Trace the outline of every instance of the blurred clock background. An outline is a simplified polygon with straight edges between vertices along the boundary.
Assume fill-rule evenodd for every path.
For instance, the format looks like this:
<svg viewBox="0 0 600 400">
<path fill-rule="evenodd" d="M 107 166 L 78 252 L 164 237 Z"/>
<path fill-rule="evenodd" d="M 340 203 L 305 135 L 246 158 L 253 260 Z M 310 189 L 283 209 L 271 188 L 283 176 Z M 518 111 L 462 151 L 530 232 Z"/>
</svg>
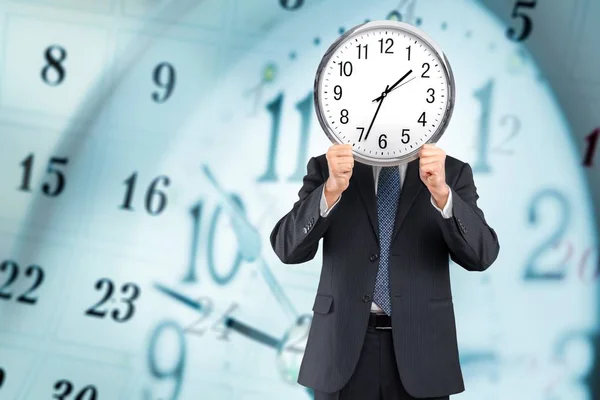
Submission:
<svg viewBox="0 0 600 400">
<path fill-rule="evenodd" d="M 452 283 L 466 391 L 456 399 L 600 399 L 600 343 L 598 339 L 598 214 L 594 208 L 600 199 L 596 146 L 600 132 L 600 56 L 595 48 L 600 28 L 595 24 L 600 6 L 592 1 L 354 0 L 214 0 L 192 1 L 130 0 L 0 0 L 0 395 L 0 399 L 311 399 L 311 393 L 296 383 L 320 270 L 321 249 L 313 261 L 300 265 L 283 265 L 273 253 L 267 238 L 271 230 L 297 198 L 309 157 L 324 153 L 329 145 L 315 118 L 312 91 L 315 70 L 325 50 L 344 30 L 368 20 L 397 19 L 422 27 L 445 51 L 455 74 L 457 96 L 454 115 L 439 145 L 473 167 L 481 207 L 500 237 L 501 253 L 495 265 L 483 274 L 469 273 L 452 264 Z"/>
</svg>

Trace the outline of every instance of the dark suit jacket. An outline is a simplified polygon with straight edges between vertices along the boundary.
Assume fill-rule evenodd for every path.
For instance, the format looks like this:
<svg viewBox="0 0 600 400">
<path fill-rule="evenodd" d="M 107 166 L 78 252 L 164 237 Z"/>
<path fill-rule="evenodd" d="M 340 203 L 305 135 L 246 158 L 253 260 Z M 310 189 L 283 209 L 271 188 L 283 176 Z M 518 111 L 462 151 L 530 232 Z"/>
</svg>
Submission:
<svg viewBox="0 0 600 400">
<path fill-rule="evenodd" d="M 446 180 L 452 191 L 453 201 L 453 218 L 446 219 L 431 205 L 429 192 L 419 177 L 419 158 L 409 163 L 401 192 L 392 239 L 389 268 L 392 303 L 392 334 L 399 375 L 408 393 L 414 397 L 438 397 L 465 391 L 460 366 L 449 272 L 449 256 L 459 265 L 470 271 L 483 271 L 493 263 L 500 251 L 496 232 L 485 222 L 484 213 L 476 206 L 478 197 L 470 165 L 447 155 L 446 160 Z M 349 185 L 338 203 L 326 218 L 320 217 L 320 197 L 329 173 L 325 154 L 309 160 L 298 200 L 290 211 L 277 222 L 269 238 L 276 255 L 286 264 L 300 264 L 315 257 L 321 237 L 323 241 L 322 269 L 313 308 L 314 314 L 298 379 L 300 384 L 325 392 L 338 391 L 348 382 L 358 361 L 367 328 L 379 257 L 378 221 L 372 167 L 356 161 Z"/>
</svg>

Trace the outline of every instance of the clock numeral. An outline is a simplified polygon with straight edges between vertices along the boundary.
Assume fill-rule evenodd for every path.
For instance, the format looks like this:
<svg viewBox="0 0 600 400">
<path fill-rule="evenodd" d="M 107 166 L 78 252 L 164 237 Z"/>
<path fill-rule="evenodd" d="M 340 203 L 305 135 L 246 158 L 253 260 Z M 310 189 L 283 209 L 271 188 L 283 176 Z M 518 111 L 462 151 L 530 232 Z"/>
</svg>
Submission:
<svg viewBox="0 0 600 400">
<path fill-rule="evenodd" d="M 405 49 L 407 49 L 408 57 L 408 61 L 410 61 L 411 57 L 411 47 L 410 45 Z"/>
<path fill-rule="evenodd" d="M 3 385 L 5 380 L 6 374 L 4 370 L 5 369 L 0 368 L 0 389 L 1 389 Z"/>
<path fill-rule="evenodd" d="M 358 127 L 355 129 L 361 130 L 360 135 L 358 140 L 359 142 L 362 141 L 362 137 L 364 133 L 365 129 L 364 127 Z"/>
<path fill-rule="evenodd" d="M 535 9 L 538 0 L 523 1 L 519 0 L 514 5 L 511 16 L 513 19 L 520 18 L 522 21 L 522 30 L 518 35 L 516 29 L 512 27 L 509 27 L 506 32 L 508 38 L 513 41 L 520 42 L 526 40 L 530 35 L 533 29 L 533 23 L 531 17 L 524 12 L 526 11 L 520 9 Z"/>
<path fill-rule="evenodd" d="M 391 38 L 387 38 L 385 41 L 385 45 L 389 46 L 387 47 L 384 52 L 384 40 L 383 38 L 379 40 L 380 46 L 380 53 L 390 54 L 394 54 L 394 53 L 391 49 L 394 43 L 393 39 Z"/>
<path fill-rule="evenodd" d="M 431 104 L 432 103 L 435 101 L 435 90 L 433 88 L 429 88 L 427 91 L 427 93 L 431 96 L 427 98 L 426 101 Z"/>
<path fill-rule="evenodd" d="M 140 295 L 141 291 L 137 285 L 133 283 L 127 283 L 122 285 L 120 291 L 123 296 L 120 300 L 127 305 L 127 310 L 123 315 L 118 308 L 114 308 L 111 313 L 111 316 L 114 321 L 122 323 L 127 321 L 132 318 L 135 312 L 134 302 Z M 85 315 L 98 318 L 104 318 L 109 310 L 99 309 L 108 301 L 116 302 L 117 300 L 113 298 L 114 286 L 113 282 L 107 278 L 102 278 L 97 281 L 95 285 L 95 290 L 102 291 L 106 285 L 106 292 L 101 300 L 85 311 Z"/>
<path fill-rule="evenodd" d="M 30 297 L 41 285 L 44 279 L 44 271 L 39 265 L 30 265 L 25 270 L 24 276 L 28 278 L 33 277 L 33 282 L 30 288 L 15 299 L 18 303 L 33 305 L 37 304 L 38 297 Z M 10 300 L 14 294 L 7 290 L 9 287 L 13 285 L 18 278 L 20 267 L 16 262 L 9 260 L 4 260 L 0 266 L 0 273 L 8 273 L 8 278 L 0 287 L 0 300 Z"/>
<path fill-rule="evenodd" d="M 385 149 L 387 146 L 387 138 L 386 134 L 381 134 L 378 141 L 380 149 Z"/>
<path fill-rule="evenodd" d="M 62 193 L 65 187 L 66 180 L 63 172 L 60 168 L 68 164 L 68 158 L 63 158 L 53 157 L 48 162 L 47 171 L 46 169 L 48 175 L 54 175 L 56 178 L 56 183 L 55 185 L 45 182 L 42 186 L 42 192 L 49 197 L 57 197 Z M 32 153 L 19 164 L 23 167 L 23 173 L 21 185 L 18 189 L 25 192 L 31 192 L 31 174 L 34 162 L 34 154 Z"/>
<path fill-rule="evenodd" d="M 165 209 L 167 205 L 167 195 L 156 187 L 160 184 L 167 188 L 170 184 L 170 179 L 165 176 L 159 176 L 154 179 L 149 186 L 146 192 L 145 205 L 146 210 L 151 216 L 156 216 L 162 213 Z M 131 204 L 133 199 L 138 173 L 134 172 L 131 176 L 126 179 L 123 183 L 127 187 L 123 203 L 119 208 L 124 210 L 135 211 Z"/>
<path fill-rule="evenodd" d="M 334 99 L 336 100 L 340 100 L 342 97 L 342 88 L 340 85 L 336 85 L 334 88 Z"/>
<path fill-rule="evenodd" d="M 340 68 L 340 76 L 351 76 L 353 69 L 352 63 L 348 61 L 344 62 L 341 62 L 338 64 Z"/>
<path fill-rule="evenodd" d="M 560 398 L 564 392 L 563 388 L 585 388 L 585 392 L 589 394 L 589 399 L 598 399 L 600 387 L 597 383 L 597 378 L 600 373 L 600 334 L 591 330 L 570 330 L 559 337 L 558 337 L 554 347 L 554 353 L 551 357 L 560 362 L 563 366 L 564 370 L 559 379 L 554 378 L 545 386 L 552 389 L 547 391 L 548 398 Z M 586 357 L 589 357 L 590 362 L 584 363 L 577 368 L 572 368 L 567 367 L 572 356 L 572 349 L 585 349 Z M 558 379 L 560 384 L 556 384 Z"/>
<path fill-rule="evenodd" d="M 419 116 L 418 122 L 422 124 L 422 126 L 425 126 L 427 122 L 426 119 L 426 112 L 423 112 L 420 117 Z"/>
<path fill-rule="evenodd" d="M 403 144 L 407 144 L 410 140 L 410 136 L 408 132 L 410 132 L 410 129 L 404 129 L 403 128 L 401 137 L 402 135 L 401 141 Z"/>
<path fill-rule="evenodd" d="M 430 64 L 428 63 L 423 63 L 422 67 L 426 69 L 425 70 L 422 75 L 422 78 L 430 78 L 430 76 L 425 74 L 428 72 L 429 72 L 430 66 Z"/>
<path fill-rule="evenodd" d="M 63 379 L 56 382 L 53 387 L 56 392 L 52 395 L 54 399 L 63 400 L 68 400 L 70 399 L 69 395 L 73 392 L 74 387 L 72 383 L 65 379 Z M 92 385 L 87 385 L 77 392 L 76 397 L 75 395 L 74 400 L 97 400 L 98 393 L 96 387 Z"/>
<path fill-rule="evenodd" d="M 526 263 L 524 275 L 524 280 L 535 280 L 556 281 L 564 279 L 566 272 L 567 265 L 566 260 L 570 259 L 570 254 L 549 271 L 542 271 L 538 264 L 538 260 L 544 253 L 552 250 L 553 246 L 561 240 L 567 230 L 571 215 L 570 205 L 565 195 L 554 189 L 546 189 L 536 194 L 532 200 L 529 207 L 529 223 L 533 225 L 539 222 L 539 217 L 537 209 L 538 205 L 545 201 L 553 201 L 558 205 L 560 218 L 558 225 L 552 233 L 537 247 L 533 251 Z"/>
<path fill-rule="evenodd" d="M 309 138 L 310 128 L 313 106 L 313 92 L 310 91 L 305 98 L 297 103 L 295 108 L 300 114 L 300 119 L 301 123 L 300 130 L 300 142 L 298 146 L 298 154 L 295 172 L 288 178 L 288 182 L 295 181 L 302 181 L 305 173 Z M 258 182 L 276 182 L 278 179 L 276 172 L 275 164 L 278 147 L 283 102 L 284 96 L 281 92 L 273 101 L 266 106 L 272 118 L 270 141 L 267 166 L 266 171 L 258 178 Z"/>
<path fill-rule="evenodd" d="M 52 45 L 47 48 L 45 52 L 45 57 L 47 64 L 41 69 L 41 78 L 48 86 L 59 86 L 64 80 L 67 72 L 62 64 L 67 58 L 67 53 L 65 49 L 58 45 Z"/>
<path fill-rule="evenodd" d="M 367 59 L 368 57 L 368 45 L 363 45 L 361 46 L 360 44 L 356 46 L 358 49 L 358 59 L 362 59 L 361 58 L 362 53 L 361 48 L 364 49 L 364 58 Z"/>
<path fill-rule="evenodd" d="M 164 89 L 164 93 L 154 92 L 152 94 L 152 98 L 155 102 L 160 104 L 165 102 L 169 99 L 172 94 L 175 87 L 176 81 L 176 73 L 175 69 L 171 64 L 166 62 L 162 62 L 155 67 L 153 74 L 153 81 L 159 88 Z M 166 71 L 166 75 L 162 73 Z"/>
<path fill-rule="evenodd" d="M 287 10 L 293 11 L 298 9 L 303 6 L 304 0 L 279 0 L 281 7 Z"/>
<path fill-rule="evenodd" d="M 585 157 L 584 156 L 583 166 L 588 167 L 593 167 L 593 159 L 596 151 L 599 135 L 600 137 L 600 128 L 596 128 L 593 132 L 586 136 L 587 145 L 587 149 Z"/>
<path fill-rule="evenodd" d="M 208 230 L 208 236 L 206 246 L 206 260 L 208 265 L 208 269 L 213 281 L 219 285 L 226 285 L 236 276 L 242 262 L 243 258 L 238 245 L 234 261 L 227 273 L 220 273 L 215 260 L 215 254 L 214 247 L 218 225 L 221 221 L 222 211 L 223 207 L 219 204 L 215 209 L 210 220 Z M 193 230 L 190 255 L 190 261 L 187 273 L 182 280 L 183 282 L 192 283 L 198 282 L 197 273 L 197 259 L 198 255 L 197 248 L 199 245 L 202 216 L 204 205 L 204 201 L 199 201 L 190 211 L 193 221 Z M 238 205 L 239 209 L 245 212 L 245 207 L 241 198 L 237 195 L 231 193 L 231 198 Z M 237 224 L 232 223 L 233 228 L 236 229 Z"/>
<path fill-rule="evenodd" d="M 500 124 L 503 126 L 510 122 L 512 127 L 509 134 L 502 144 L 490 149 L 490 112 L 494 90 L 494 81 L 490 80 L 480 89 L 475 92 L 475 97 L 481 102 L 481 113 L 479 130 L 477 138 L 478 157 L 476 161 L 473 165 L 473 173 L 487 173 L 491 172 L 491 167 L 489 163 L 489 153 L 492 152 L 498 153 L 511 154 L 513 151 L 505 147 L 508 142 L 518 135 L 521 126 L 521 122 L 516 116 L 510 115 L 506 115 L 500 120 Z"/>
<path fill-rule="evenodd" d="M 343 124 L 347 124 L 349 121 L 349 116 L 348 118 L 349 113 L 347 109 L 342 109 L 341 111 L 340 122 Z"/>
<path fill-rule="evenodd" d="M 186 361 L 187 346 L 184 332 L 177 322 L 170 320 L 162 321 L 162 322 L 155 327 L 149 340 L 147 361 L 149 370 L 152 378 L 157 381 L 161 382 L 161 387 L 165 381 L 172 381 L 172 393 L 168 396 L 163 396 L 153 397 L 149 389 L 145 390 L 145 396 L 144 400 L 149 400 L 157 398 L 164 399 L 178 399 L 183 384 Z M 171 361 L 166 366 L 163 360 L 164 354 L 168 354 Z M 163 336 L 169 339 L 164 340 Z"/>
</svg>

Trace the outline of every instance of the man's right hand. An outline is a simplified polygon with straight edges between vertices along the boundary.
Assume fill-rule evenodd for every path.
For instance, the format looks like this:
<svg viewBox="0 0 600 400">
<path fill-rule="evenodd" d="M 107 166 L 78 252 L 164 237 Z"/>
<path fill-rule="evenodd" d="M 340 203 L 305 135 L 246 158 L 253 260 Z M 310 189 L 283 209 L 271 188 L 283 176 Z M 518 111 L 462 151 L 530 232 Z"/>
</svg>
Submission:
<svg viewBox="0 0 600 400">
<path fill-rule="evenodd" d="M 352 152 L 352 145 L 348 144 L 334 144 L 327 149 L 326 158 L 328 163 L 329 175 L 325 185 L 325 196 L 328 207 L 335 203 L 340 196 L 342 192 L 348 188 L 354 165 L 354 160 Z"/>
</svg>

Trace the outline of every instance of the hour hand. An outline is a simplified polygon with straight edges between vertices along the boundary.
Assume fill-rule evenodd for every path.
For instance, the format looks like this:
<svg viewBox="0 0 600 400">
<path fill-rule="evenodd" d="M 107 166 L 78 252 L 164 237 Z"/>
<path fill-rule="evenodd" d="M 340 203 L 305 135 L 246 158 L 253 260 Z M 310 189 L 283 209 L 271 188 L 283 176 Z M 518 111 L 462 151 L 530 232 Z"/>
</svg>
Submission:
<svg viewBox="0 0 600 400">
<path fill-rule="evenodd" d="M 412 68 L 390 87 L 387 87 L 383 94 L 377 98 L 373 100 L 373 102 L 377 102 L 382 100 L 384 96 L 395 89 L 412 73 Z"/>
</svg>

